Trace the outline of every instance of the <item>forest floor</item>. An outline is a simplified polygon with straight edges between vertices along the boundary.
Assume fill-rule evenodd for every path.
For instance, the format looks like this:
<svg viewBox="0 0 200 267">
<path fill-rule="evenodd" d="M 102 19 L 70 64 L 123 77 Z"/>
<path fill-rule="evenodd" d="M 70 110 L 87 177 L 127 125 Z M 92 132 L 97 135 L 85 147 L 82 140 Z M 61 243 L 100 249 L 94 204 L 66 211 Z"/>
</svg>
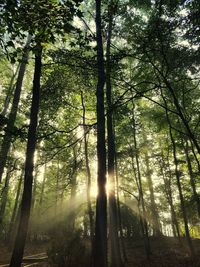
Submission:
<svg viewBox="0 0 200 267">
<path fill-rule="evenodd" d="M 126 250 L 128 261 L 125 267 L 200 267 L 200 239 L 193 240 L 194 248 L 195 246 L 196 256 L 193 258 L 190 257 L 188 252 L 186 243 L 184 239 L 182 239 L 182 246 L 175 238 L 169 237 L 155 238 L 151 237 L 150 240 L 152 253 L 149 259 L 146 258 L 144 248 L 143 241 L 141 240 L 131 241 L 133 240 L 126 241 Z M 25 251 L 25 256 L 38 254 L 46 252 L 48 246 L 47 242 L 43 244 L 27 244 Z M 9 262 L 10 256 L 10 252 L 2 245 L 0 245 L 0 266 Z M 51 266 L 47 263 L 39 262 L 38 264 L 34 266 L 44 267 Z M 25 266 L 32 266 L 34 265 L 22 265 Z"/>
<path fill-rule="evenodd" d="M 150 237 L 151 254 L 148 260 L 145 253 L 144 246 L 142 240 L 126 242 L 126 246 L 127 256 L 128 260 L 127 267 L 200 267 L 200 239 L 193 240 L 193 244 L 195 248 L 196 256 L 193 258 L 191 258 L 188 252 L 186 241 L 183 239 L 181 240 L 182 246 L 178 241 L 178 240 L 172 237 L 168 237 L 156 238 Z"/>
</svg>

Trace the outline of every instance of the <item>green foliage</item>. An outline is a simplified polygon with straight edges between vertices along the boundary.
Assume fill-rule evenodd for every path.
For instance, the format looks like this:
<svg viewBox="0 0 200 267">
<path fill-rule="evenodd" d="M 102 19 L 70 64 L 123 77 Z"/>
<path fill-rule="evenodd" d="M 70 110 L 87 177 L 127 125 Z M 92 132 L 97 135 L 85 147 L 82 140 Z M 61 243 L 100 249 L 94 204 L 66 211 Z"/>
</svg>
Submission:
<svg viewBox="0 0 200 267">
<path fill-rule="evenodd" d="M 82 235 L 80 230 L 68 231 L 70 230 L 64 230 L 60 228 L 57 232 L 53 234 L 53 239 L 51 242 L 51 246 L 48 250 L 48 256 L 51 262 L 57 266 L 60 267 L 66 267 L 64 266 L 73 267 L 89 266 L 90 259 L 86 245 L 81 235 Z"/>
</svg>

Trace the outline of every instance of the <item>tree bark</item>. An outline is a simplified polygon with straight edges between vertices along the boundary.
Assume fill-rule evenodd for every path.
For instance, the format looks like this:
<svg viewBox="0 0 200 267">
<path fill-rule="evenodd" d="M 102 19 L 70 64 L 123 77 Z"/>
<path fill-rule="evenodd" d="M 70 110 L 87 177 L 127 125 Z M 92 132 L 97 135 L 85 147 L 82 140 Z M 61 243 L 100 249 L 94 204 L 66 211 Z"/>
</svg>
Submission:
<svg viewBox="0 0 200 267">
<path fill-rule="evenodd" d="M 200 218 L 200 200 L 196 189 L 196 185 L 195 180 L 193 176 L 194 175 L 193 173 L 191 160 L 189 155 L 189 151 L 188 142 L 186 139 L 186 145 L 183 144 L 186 158 L 187 163 L 188 167 L 188 173 L 190 178 L 190 182 L 194 198 L 195 201 L 197 206 L 197 210 L 199 218 Z"/>
<path fill-rule="evenodd" d="M 146 176 L 148 184 L 148 188 L 150 193 L 151 213 L 153 226 L 153 235 L 156 236 L 161 236 L 162 234 L 160 230 L 159 214 L 158 213 L 157 207 L 155 202 L 154 191 L 152 179 L 151 174 L 151 172 L 149 160 L 148 153 L 145 151 L 144 157 L 145 155 L 146 171 Z M 145 133 L 143 133 L 143 136 L 144 142 L 147 142 L 147 139 Z"/>
<path fill-rule="evenodd" d="M 175 210 L 174 205 L 173 199 L 172 192 L 171 184 L 172 178 L 170 167 L 169 158 L 168 161 L 169 172 L 170 177 L 167 179 L 164 172 L 164 159 L 162 151 L 161 150 L 161 155 L 162 163 L 160 166 L 163 179 L 165 188 L 165 191 L 166 197 L 170 207 L 171 218 L 172 226 L 174 237 L 178 237 L 179 242 L 181 242 L 180 238 L 180 234 L 179 227 Z"/>
<path fill-rule="evenodd" d="M 113 120 L 112 96 L 111 73 L 111 67 L 110 50 L 112 34 L 113 14 L 113 2 L 114 1 L 110 0 L 108 4 L 108 16 L 109 18 L 107 35 L 106 58 L 106 92 L 107 114 L 107 129 L 108 161 L 108 168 L 109 190 L 109 216 L 110 222 L 109 229 L 109 233 L 111 244 L 111 266 L 116 267 L 121 266 L 121 258 L 119 242 L 118 233 L 118 225 L 117 208 L 117 204 L 115 194 L 115 143 L 114 139 Z"/>
<path fill-rule="evenodd" d="M 31 110 L 30 117 L 30 122 L 28 132 L 28 139 L 26 153 L 25 170 L 24 183 L 24 187 L 21 206 L 20 222 L 19 223 L 17 234 L 11 259 L 9 267 L 19 267 L 21 266 L 24 250 L 28 228 L 29 219 L 30 215 L 32 194 L 33 175 L 34 161 L 34 156 L 36 145 L 38 117 L 39 108 L 40 92 L 41 65 L 42 65 L 41 61 L 42 55 L 42 49 L 40 45 L 38 45 L 38 50 L 35 56 L 35 64 L 33 85 L 32 96 Z"/>
<path fill-rule="evenodd" d="M 3 174 L 7 159 L 7 157 L 10 147 L 12 139 L 13 130 L 18 110 L 18 107 L 20 99 L 22 86 L 23 81 L 26 67 L 28 59 L 29 49 L 29 45 L 31 40 L 31 36 L 29 34 L 28 39 L 26 45 L 24 49 L 24 53 L 22 57 L 22 60 L 19 71 L 15 90 L 11 109 L 8 119 L 6 130 L 1 147 L 0 154 L 0 182 L 1 184 Z"/>
<path fill-rule="evenodd" d="M 178 112 L 180 118 L 184 126 L 191 141 L 192 141 L 198 152 L 200 155 L 200 146 L 197 140 L 197 139 L 192 131 L 184 114 L 180 105 L 177 97 L 175 93 L 173 88 L 170 83 L 164 75 L 162 75 L 163 80 L 166 86 L 170 92 L 172 96 L 174 104 Z"/>
<path fill-rule="evenodd" d="M 118 166 L 117 156 L 116 145 L 115 147 L 115 170 L 116 182 L 117 200 L 117 208 L 118 220 L 120 236 L 121 245 L 122 255 L 124 261 L 126 264 L 128 260 L 126 252 L 125 244 L 124 240 L 124 236 L 122 224 L 121 208 L 120 205 L 119 188 L 119 183 Z M 115 126 L 114 122 L 115 122 L 114 118 L 113 117 L 114 138 L 115 140 Z"/>
<path fill-rule="evenodd" d="M 90 197 L 91 191 L 91 175 L 89 163 L 88 148 L 87 133 L 86 120 L 85 115 L 86 111 L 84 101 L 83 92 L 81 92 L 81 96 L 83 113 L 83 121 L 84 139 L 84 147 L 85 159 L 87 178 L 87 202 L 88 214 L 90 226 L 90 230 L 91 246 L 93 249 L 94 235 L 94 224 L 92 207 L 91 200 L 91 195 Z M 93 252 L 92 253 L 93 255 Z"/>
<path fill-rule="evenodd" d="M 21 191 L 21 187 L 23 178 L 24 172 L 22 171 L 19 181 L 17 189 L 17 193 L 16 195 L 15 202 L 11 218 L 9 227 L 7 240 L 9 245 L 9 247 L 11 247 L 13 238 L 13 228 L 15 224 L 16 220 L 19 201 Z"/>
<path fill-rule="evenodd" d="M 44 194 L 46 179 L 47 165 L 46 161 L 45 163 L 44 170 L 42 184 L 40 195 L 39 204 L 40 213 L 41 212 L 41 208 L 43 203 Z"/>
<path fill-rule="evenodd" d="M 107 267 L 107 207 L 106 184 L 106 158 L 105 135 L 105 127 L 104 104 L 104 86 L 105 80 L 104 67 L 103 46 L 102 42 L 101 8 L 101 0 L 96 0 L 96 31 L 97 53 L 98 79 L 96 92 L 97 102 L 96 108 L 97 116 L 97 148 L 98 170 L 98 175 L 97 179 L 98 187 L 98 194 L 96 204 L 96 214 L 95 231 L 94 254 L 94 267 Z"/>
<path fill-rule="evenodd" d="M 169 117 L 168 110 L 166 110 L 166 117 L 168 124 L 169 129 L 169 133 L 173 149 L 173 156 L 175 169 L 175 173 L 177 184 L 179 194 L 181 209 L 183 217 L 184 222 L 185 232 L 186 238 L 191 255 L 194 256 L 195 252 L 194 249 L 190 235 L 188 224 L 188 220 L 186 211 L 184 199 L 182 189 L 180 178 L 180 173 L 178 167 L 178 161 L 177 157 L 176 144 L 173 136 L 171 122 Z M 162 93 L 162 97 L 165 103 L 166 108 L 167 107 L 167 103 Z"/>
<path fill-rule="evenodd" d="M 136 125 L 135 120 L 134 107 L 133 110 L 133 134 L 134 142 L 135 154 L 137 173 L 139 189 L 139 197 L 141 202 L 142 212 L 141 222 L 142 224 L 142 230 L 144 235 L 144 239 L 145 251 L 148 259 L 151 253 L 151 252 L 149 240 L 148 227 L 146 217 L 146 212 L 144 200 L 142 183 L 140 169 L 139 158 L 137 145 L 136 132 Z"/>
<path fill-rule="evenodd" d="M 11 173 L 11 168 L 10 166 L 7 170 L 6 176 L 5 179 L 5 184 L 3 189 L 2 190 L 1 194 L 0 211 L 0 229 L 2 229 L 2 228 L 4 217 L 6 206 L 8 195 L 9 185 Z"/>
<path fill-rule="evenodd" d="M 4 99 L 3 109 L 1 113 L 2 116 L 6 116 L 8 109 L 11 99 L 14 89 L 14 85 L 15 79 L 18 73 L 20 66 L 20 64 L 18 64 L 16 71 L 15 70 L 11 78 L 10 83 L 8 87 L 8 89 L 5 100 Z"/>
</svg>

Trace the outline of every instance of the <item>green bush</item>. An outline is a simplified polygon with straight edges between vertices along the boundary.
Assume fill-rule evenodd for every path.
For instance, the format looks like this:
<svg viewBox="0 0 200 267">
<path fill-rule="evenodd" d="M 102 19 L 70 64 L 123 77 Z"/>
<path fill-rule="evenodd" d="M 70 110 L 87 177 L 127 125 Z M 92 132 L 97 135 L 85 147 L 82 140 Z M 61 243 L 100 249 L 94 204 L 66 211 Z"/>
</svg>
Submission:
<svg viewBox="0 0 200 267">
<path fill-rule="evenodd" d="M 78 267 L 85 266 L 85 267 L 89 266 L 89 253 L 84 241 L 82 237 L 82 233 L 80 230 L 72 231 L 68 231 L 60 230 L 53 236 L 52 241 L 47 253 L 50 260 L 50 262 L 53 266 L 64 267 Z"/>
</svg>

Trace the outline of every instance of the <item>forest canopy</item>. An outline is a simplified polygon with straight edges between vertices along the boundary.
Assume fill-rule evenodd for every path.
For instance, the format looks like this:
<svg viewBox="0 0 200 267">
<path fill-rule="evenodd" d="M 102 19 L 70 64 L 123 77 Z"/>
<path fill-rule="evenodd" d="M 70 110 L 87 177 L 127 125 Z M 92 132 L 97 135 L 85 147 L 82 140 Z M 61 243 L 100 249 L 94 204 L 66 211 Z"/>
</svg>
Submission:
<svg viewBox="0 0 200 267">
<path fill-rule="evenodd" d="M 170 1 L 166 0 L 0 0 L 0 188 L 0 263 L 10 267 L 31 266 L 40 266 L 77 267 L 81 266 L 104 267 L 193 266 L 199 267 L 200 237 L 200 85 L 200 1 L 194 0 Z"/>
</svg>

